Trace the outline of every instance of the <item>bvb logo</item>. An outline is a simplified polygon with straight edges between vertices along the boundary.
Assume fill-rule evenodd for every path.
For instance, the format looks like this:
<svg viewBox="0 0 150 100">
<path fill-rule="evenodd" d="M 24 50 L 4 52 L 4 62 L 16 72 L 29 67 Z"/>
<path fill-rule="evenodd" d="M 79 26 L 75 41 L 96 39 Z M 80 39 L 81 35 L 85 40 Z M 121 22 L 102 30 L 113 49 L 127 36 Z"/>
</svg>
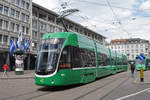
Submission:
<svg viewBox="0 0 150 100">
<path fill-rule="evenodd" d="M 40 82 L 43 83 L 44 81 L 44 79 L 40 79 Z"/>
</svg>

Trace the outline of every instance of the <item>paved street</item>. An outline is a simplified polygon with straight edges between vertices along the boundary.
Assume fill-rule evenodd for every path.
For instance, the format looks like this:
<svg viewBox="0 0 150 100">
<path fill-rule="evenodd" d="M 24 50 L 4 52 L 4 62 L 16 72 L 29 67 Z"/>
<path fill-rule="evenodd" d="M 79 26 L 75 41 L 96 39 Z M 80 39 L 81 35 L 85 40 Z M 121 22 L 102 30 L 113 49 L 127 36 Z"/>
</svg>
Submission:
<svg viewBox="0 0 150 100">
<path fill-rule="evenodd" d="M 33 74 L 34 76 L 34 71 L 29 71 L 31 72 L 25 72 L 25 74 L 23 75 L 15 76 L 13 72 L 7 73 L 10 75 L 8 79 L 6 78 L 1 78 L 0 81 L 0 88 L 1 86 L 0 93 L 0 100 L 61 100 L 110 100 L 148 100 L 150 92 L 150 84 L 146 80 L 144 81 L 146 82 L 141 84 L 138 80 L 139 72 L 136 72 L 134 79 L 130 77 L 130 72 L 124 72 L 109 76 L 101 79 L 97 79 L 97 80 L 88 84 L 82 85 L 78 85 L 62 87 L 55 87 L 57 88 L 49 87 L 35 86 L 34 81 Z M 145 78 L 150 74 L 148 74 L 150 71 L 146 71 L 145 74 Z M 1 76 L 3 74 L 1 73 L 0 73 Z"/>
</svg>

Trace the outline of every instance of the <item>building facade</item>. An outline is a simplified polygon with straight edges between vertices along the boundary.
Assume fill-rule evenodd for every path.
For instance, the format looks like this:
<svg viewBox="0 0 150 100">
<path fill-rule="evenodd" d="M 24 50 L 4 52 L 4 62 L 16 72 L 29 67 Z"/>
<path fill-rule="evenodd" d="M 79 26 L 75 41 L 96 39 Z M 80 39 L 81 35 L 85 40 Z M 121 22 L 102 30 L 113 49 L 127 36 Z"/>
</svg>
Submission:
<svg viewBox="0 0 150 100">
<path fill-rule="evenodd" d="M 25 57 L 25 61 L 24 59 L 25 65 L 25 69 L 31 69 L 28 67 L 34 66 L 35 60 L 38 53 L 40 49 L 41 42 L 40 41 L 43 35 L 43 34 L 47 33 L 62 32 L 64 31 L 63 25 L 62 24 L 57 18 L 59 15 L 37 4 L 33 3 L 32 4 L 32 0 L 0 0 L 0 68 L 2 68 L 2 67 L 7 60 L 11 58 L 10 62 L 11 70 L 14 65 L 15 61 L 14 60 L 14 56 L 10 56 L 9 54 L 10 46 L 10 40 L 14 40 L 15 45 L 18 39 L 19 32 L 22 32 L 23 34 L 23 38 L 25 38 L 29 40 L 32 40 L 31 45 Z M 83 27 L 83 26 L 68 19 L 64 19 L 64 21 L 69 31 L 78 33 L 86 37 L 94 40 L 102 44 L 104 44 L 105 40 L 105 37 L 87 28 Z"/>
<path fill-rule="evenodd" d="M 128 58 L 128 60 L 134 60 L 135 58 L 136 57 L 140 54 L 144 54 L 144 56 L 150 56 L 149 45 L 150 47 L 149 42 L 150 41 L 138 38 L 131 38 L 129 39 L 120 39 L 112 40 L 110 43 L 109 47 L 114 50 L 118 52 L 126 54 Z"/>
</svg>

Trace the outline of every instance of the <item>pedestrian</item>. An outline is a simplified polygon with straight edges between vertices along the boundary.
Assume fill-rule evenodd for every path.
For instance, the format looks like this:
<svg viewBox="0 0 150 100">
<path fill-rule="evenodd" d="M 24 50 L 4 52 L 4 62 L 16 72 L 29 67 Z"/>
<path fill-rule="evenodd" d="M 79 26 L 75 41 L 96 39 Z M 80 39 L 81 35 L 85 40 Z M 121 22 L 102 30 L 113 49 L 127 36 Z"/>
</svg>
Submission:
<svg viewBox="0 0 150 100">
<path fill-rule="evenodd" d="M 2 77 L 4 78 L 5 76 L 8 77 L 7 71 L 8 69 L 8 65 L 6 64 L 4 64 L 3 68 L 4 72 Z"/>
<path fill-rule="evenodd" d="M 134 61 L 133 63 L 132 61 L 130 65 L 131 73 L 131 77 L 134 77 L 135 65 Z"/>
</svg>

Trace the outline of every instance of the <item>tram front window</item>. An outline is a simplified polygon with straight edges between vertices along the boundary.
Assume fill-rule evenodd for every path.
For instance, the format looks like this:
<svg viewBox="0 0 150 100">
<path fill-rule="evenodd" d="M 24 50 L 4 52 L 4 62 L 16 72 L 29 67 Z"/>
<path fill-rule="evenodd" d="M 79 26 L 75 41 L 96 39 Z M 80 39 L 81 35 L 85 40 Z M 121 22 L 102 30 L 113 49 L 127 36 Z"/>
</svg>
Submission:
<svg viewBox="0 0 150 100">
<path fill-rule="evenodd" d="M 37 64 L 36 73 L 40 75 L 45 75 L 53 73 L 56 69 L 57 64 L 59 55 L 60 55 L 60 52 L 65 39 L 59 38 L 49 38 L 51 39 L 42 40 L 42 45 L 40 53 Z"/>
</svg>

